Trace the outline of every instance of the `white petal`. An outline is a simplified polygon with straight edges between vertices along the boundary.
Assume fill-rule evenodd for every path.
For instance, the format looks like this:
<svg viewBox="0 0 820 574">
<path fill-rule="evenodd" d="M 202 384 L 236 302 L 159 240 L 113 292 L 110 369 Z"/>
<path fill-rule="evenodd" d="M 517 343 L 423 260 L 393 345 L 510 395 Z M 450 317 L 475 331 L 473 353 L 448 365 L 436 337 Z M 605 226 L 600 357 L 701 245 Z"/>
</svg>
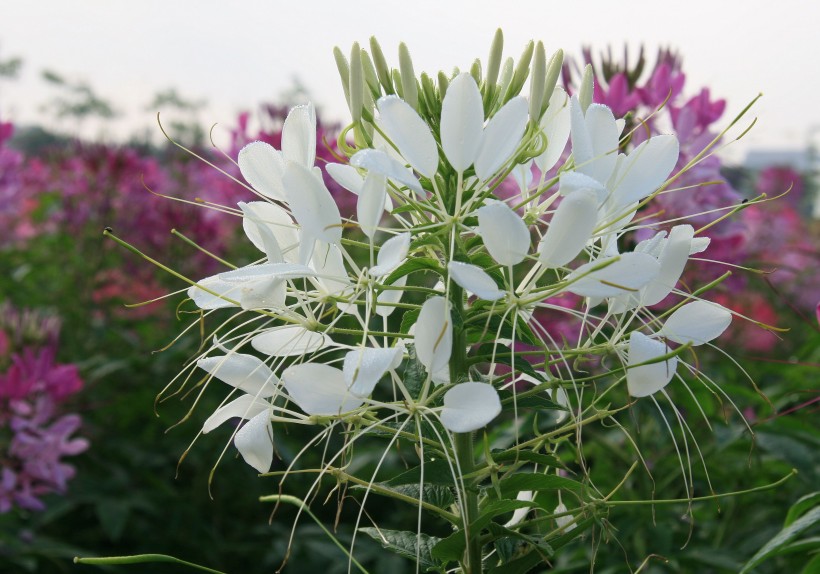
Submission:
<svg viewBox="0 0 820 574">
<path fill-rule="evenodd" d="M 624 205 L 640 200 L 654 192 L 667 178 L 677 163 L 679 151 L 678 139 L 672 135 L 658 135 L 643 142 L 630 153 L 619 168 L 613 192 L 619 205 Z"/>
<path fill-rule="evenodd" d="M 716 338 L 724 332 L 731 323 L 732 315 L 727 309 L 715 303 L 704 301 L 694 301 L 683 306 L 674 312 L 667 320 L 659 334 L 675 342 L 682 344 L 690 343 L 695 346 L 704 344 Z"/>
<path fill-rule="evenodd" d="M 430 178 L 436 173 L 438 165 L 438 156 L 437 145 L 429 127 L 409 104 L 394 95 L 381 97 L 377 103 L 380 114 L 381 125 L 386 134 L 411 166 L 424 176 Z"/>
<path fill-rule="evenodd" d="M 628 362 L 627 381 L 628 390 L 630 395 L 637 398 L 648 396 L 662 389 L 671 381 L 677 367 L 677 357 L 672 357 L 666 360 L 636 367 L 632 367 L 668 354 L 670 350 L 666 344 L 648 337 L 637 331 L 633 331 L 630 336 L 628 351 Z"/>
<path fill-rule="evenodd" d="M 424 195 L 424 191 L 416 177 L 403 165 L 393 158 L 387 153 L 381 150 L 373 149 L 363 149 L 352 156 L 350 160 L 351 165 L 386 176 L 407 187 L 419 195 Z"/>
<path fill-rule="evenodd" d="M 267 252 L 266 243 L 259 227 L 265 227 L 270 230 L 276 240 L 285 261 L 293 263 L 297 261 L 297 257 L 299 241 L 299 235 L 295 223 L 288 213 L 280 206 L 272 203 L 260 201 L 246 203 L 240 202 L 239 206 L 243 213 L 243 228 L 247 237 L 260 251 Z"/>
<path fill-rule="evenodd" d="M 648 254 L 654 257 L 658 258 L 666 242 L 667 231 L 658 231 L 653 237 L 643 240 L 636 245 L 634 251 Z"/>
<path fill-rule="evenodd" d="M 530 235 L 526 225 L 519 215 L 502 202 L 494 202 L 483 206 L 477 211 L 479 232 L 490 255 L 499 263 L 506 266 L 514 265 L 522 261 L 529 251 L 530 241 Z"/>
<path fill-rule="evenodd" d="M 316 177 L 310 169 L 294 162 L 289 162 L 284 169 L 283 182 L 288 202 L 296 220 L 309 234 L 316 238 L 329 243 L 338 243 L 342 235 L 341 218 L 338 207 L 322 181 Z"/>
<path fill-rule="evenodd" d="M 265 264 L 253 265 L 238 268 L 230 271 L 219 274 L 217 277 L 222 281 L 230 283 L 240 283 L 265 279 L 284 279 L 303 278 L 315 275 L 315 271 L 304 265 L 289 263 L 269 263 Z"/>
<path fill-rule="evenodd" d="M 580 172 L 584 173 L 602 183 L 606 183 L 610 177 L 616 165 L 618 154 L 618 136 L 619 132 L 612 111 L 606 106 L 599 104 L 591 104 L 587 110 L 585 117 L 585 125 L 588 131 L 592 147 L 593 159 L 584 165 L 576 168 Z"/>
<path fill-rule="evenodd" d="M 318 241 L 312 253 L 311 266 L 316 272 L 317 277 L 310 279 L 323 297 L 340 295 L 350 284 L 341 249 L 337 245 Z"/>
<path fill-rule="evenodd" d="M 415 346 L 418 359 L 426 367 L 427 371 L 433 373 L 447 366 L 452 352 L 452 323 L 450 313 L 450 304 L 444 297 L 435 296 L 426 300 L 422 307 L 417 321 L 415 325 Z"/>
<path fill-rule="evenodd" d="M 562 196 L 567 196 L 572 194 L 573 192 L 585 189 L 590 189 L 594 191 L 600 204 L 606 199 L 608 192 L 604 185 L 603 185 L 596 180 L 580 172 L 574 171 L 569 171 L 561 175 L 559 179 L 559 191 Z"/>
<path fill-rule="evenodd" d="M 690 255 L 704 252 L 710 244 L 711 240 L 709 237 L 693 237 L 690 247 Z"/>
<path fill-rule="evenodd" d="M 398 347 L 392 348 L 360 348 L 349 352 L 345 355 L 343 370 L 345 381 L 352 393 L 359 397 L 366 397 L 370 395 L 378 382 L 382 377 L 396 362 L 397 356 L 401 361 L 402 349 Z"/>
<path fill-rule="evenodd" d="M 694 230 L 691 225 L 678 225 L 673 227 L 658 260 L 660 264 L 660 269 L 657 277 L 649 284 L 643 297 L 641 303 L 646 306 L 654 305 L 664 299 L 674 288 L 683 271 L 689 256 L 690 248 Z"/>
<path fill-rule="evenodd" d="M 596 192 L 590 189 L 581 189 L 564 198 L 550 221 L 549 226 L 538 247 L 539 261 L 547 268 L 561 267 L 573 260 L 581 251 L 591 236 L 597 222 L 598 208 L 598 198 Z"/>
<path fill-rule="evenodd" d="M 440 416 L 443 426 L 453 432 L 462 433 L 474 431 L 485 426 L 501 412 L 501 403 L 497 392 L 493 386 L 485 383 L 473 382 L 464 382 L 456 385 L 445 393 L 443 400 L 444 406 Z"/>
<path fill-rule="evenodd" d="M 240 150 L 238 157 L 238 163 L 240 171 L 247 182 L 257 191 L 263 195 L 278 200 L 284 200 L 285 196 L 282 181 L 284 170 L 284 160 L 281 153 L 266 143 L 257 141 L 249 144 Z"/>
<path fill-rule="evenodd" d="M 569 98 L 562 88 L 556 87 L 550 99 L 549 105 L 540 122 L 540 126 L 547 140 L 547 146 L 543 153 L 535 159 L 535 163 L 542 172 L 546 172 L 554 166 L 562 155 L 568 141 L 570 132 L 570 116 Z"/>
<path fill-rule="evenodd" d="M 234 444 L 239 451 L 246 463 L 261 473 L 269 472 L 273 458 L 273 447 L 272 428 L 268 412 L 262 412 L 247 422 L 236 434 L 234 438 Z"/>
<path fill-rule="evenodd" d="M 559 529 L 565 529 L 565 532 L 569 532 L 576 528 L 577 524 L 574 523 L 575 519 L 573 515 L 567 515 L 565 516 L 560 516 L 555 518 L 555 522 Z M 553 512 L 553 514 L 562 514 L 568 512 L 567 507 L 563 503 L 559 503 Z"/>
<path fill-rule="evenodd" d="M 389 317 L 397 308 L 394 304 L 399 303 L 405 291 L 397 289 L 389 289 L 381 292 L 377 297 L 376 313 L 383 317 Z M 394 287 L 405 287 L 408 275 L 406 275 L 396 280 L 393 284 Z"/>
<path fill-rule="evenodd" d="M 270 406 L 266 401 L 261 400 L 250 394 L 244 394 L 239 397 L 217 409 L 213 414 L 208 417 L 202 427 L 202 433 L 207 434 L 225 422 L 233 418 L 241 418 L 245 420 L 249 420 L 264 411 L 267 411 Z"/>
<path fill-rule="evenodd" d="M 236 307 L 237 305 L 225 299 L 237 301 L 242 297 L 239 288 L 236 284 L 227 282 L 220 279 L 218 275 L 202 279 L 196 283 L 199 286 L 192 286 L 187 290 L 187 294 L 200 309 L 214 309 L 232 307 Z"/>
<path fill-rule="evenodd" d="M 579 267 L 567 276 L 567 280 L 572 281 L 579 278 L 574 282 L 565 289 L 580 296 L 596 298 L 612 297 L 627 292 L 635 292 L 655 278 L 658 274 L 660 267 L 656 259 L 643 253 L 626 253 L 619 256 L 605 258 L 590 262 Z M 610 261 L 614 261 L 605 267 L 591 272 L 591 270 Z"/>
<path fill-rule="evenodd" d="M 378 225 L 384 212 L 385 201 L 387 193 L 386 190 L 386 176 L 374 172 L 370 172 L 366 179 L 357 203 L 357 215 L 360 227 L 367 237 L 372 240 L 377 230 Z"/>
<path fill-rule="evenodd" d="M 296 325 L 292 326 L 278 327 L 263 332 L 253 337 L 251 344 L 257 351 L 270 356 L 299 356 L 315 352 L 333 344 L 332 339 L 323 333 L 307 330 L 302 327 Z"/>
<path fill-rule="evenodd" d="M 526 99 L 519 96 L 508 101 L 490 120 L 484 130 L 478 155 L 475 161 L 475 171 L 478 178 L 482 180 L 487 180 L 509 160 L 521 142 L 528 119 L 528 104 Z"/>
<path fill-rule="evenodd" d="M 591 177 L 586 170 L 578 166 L 587 166 L 594 157 L 593 147 L 590 135 L 587 129 L 586 123 L 583 111 L 577 95 L 573 95 L 570 99 L 571 135 L 572 153 L 577 170 Z M 600 180 L 596 180 L 603 184 Z"/>
<path fill-rule="evenodd" d="M 504 524 L 504 528 L 510 528 L 522 522 L 529 512 L 530 508 L 527 507 L 515 509 L 511 520 Z M 519 491 L 516 500 L 521 501 L 533 501 L 533 491 Z"/>
<path fill-rule="evenodd" d="M 353 395 L 349 390 L 341 370 L 322 364 L 305 363 L 287 368 L 282 375 L 282 382 L 291 398 L 303 411 L 310 415 L 322 415 L 331 416 L 347 412 L 357 408 L 363 403 L 362 399 Z"/>
<path fill-rule="evenodd" d="M 272 396 L 276 391 L 277 378 L 273 373 L 261 360 L 254 356 L 245 354 L 235 353 L 228 355 L 207 357 L 197 361 L 197 366 L 224 382 L 253 396 L 264 398 Z"/>
<path fill-rule="evenodd" d="M 451 261 L 448 265 L 448 270 L 452 279 L 460 286 L 484 300 L 496 300 L 504 297 L 505 291 L 499 289 L 494 280 L 484 270 L 477 266 L 461 262 Z"/>
<path fill-rule="evenodd" d="M 239 285 L 239 300 L 243 309 L 249 310 L 266 309 L 283 309 L 286 298 L 286 285 L 284 280 L 276 277 L 269 277 L 254 281 L 248 281 Z"/>
<path fill-rule="evenodd" d="M 357 195 L 360 194 L 364 181 L 362 177 L 354 167 L 350 165 L 335 163 L 329 163 L 324 167 L 327 172 L 334 181 L 349 191 Z"/>
<path fill-rule="evenodd" d="M 554 389 L 547 389 L 546 392 L 552 401 L 553 401 L 558 405 L 565 408 L 567 410 L 558 411 L 556 422 L 556 424 L 562 422 L 569 417 L 569 413 L 570 405 L 569 398 L 565 389 L 559 386 Z"/>
<path fill-rule="evenodd" d="M 469 73 L 461 73 L 449 85 L 442 105 L 440 129 L 442 148 L 448 160 L 456 172 L 462 172 L 471 166 L 476 159 L 482 140 L 484 118 L 482 98 L 475 81 Z"/>
<path fill-rule="evenodd" d="M 374 276 L 382 276 L 390 273 L 403 263 L 408 253 L 411 237 L 410 232 L 405 232 L 391 238 L 382 245 L 377 257 L 377 265 L 370 269 L 370 274 Z"/>
<path fill-rule="evenodd" d="M 316 117 L 314 107 L 312 103 L 294 107 L 289 113 L 282 127 L 282 138 L 281 142 L 282 152 L 286 161 L 294 161 L 308 168 L 312 168 L 315 162 L 316 142 Z"/>
</svg>

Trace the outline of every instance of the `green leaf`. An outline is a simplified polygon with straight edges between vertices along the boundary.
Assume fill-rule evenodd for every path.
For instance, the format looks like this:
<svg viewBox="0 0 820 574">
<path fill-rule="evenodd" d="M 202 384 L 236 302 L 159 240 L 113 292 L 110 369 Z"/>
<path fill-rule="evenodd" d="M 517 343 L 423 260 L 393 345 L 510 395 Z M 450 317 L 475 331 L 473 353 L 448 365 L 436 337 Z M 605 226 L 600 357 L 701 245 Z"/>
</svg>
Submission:
<svg viewBox="0 0 820 574">
<path fill-rule="evenodd" d="M 417 212 L 418 208 L 414 205 L 408 203 L 395 208 L 391 212 L 392 215 L 410 212 Z"/>
<path fill-rule="evenodd" d="M 495 548 L 500 560 L 501 564 L 507 563 L 520 555 L 525 547 L 525 544 L 519 540 L 509 537 L 504 537 L 496 540 L 494 543 Z"/>
<path fill-rule="evenodd" d="M 530 462 L 543 465 L 554 468 L 559 467 L 563 468 L 564 464 L 556 457 L 550 454 L 538 453 L 528 450 L 518 450 L 514 449 L 504 450 L 496 449 L 490 452 L 492 457 L 495 462 Z"/>
<path fill-rule="evenodd" d="M 495 341 L 499 338 L 515 340 L 530 345 L 541 348 L 544 344 L 537 338 L 528 325 L 520 316 L 518 318 L 515 330 L 515 337 L 513 337 L 513 327 L 510 313 L 502 320 L 501 315 L 493 315 L 478 322 L 474 322 L 467 326 L 466 333 L 468 344 L 486 343 Z M 469 321 L 470 316 L 481 310 L 484 306 L 473 305 L 470 310 L 465 321 Z"/>
<path fill-rule="evenodd" d="M 519 508 L 529 508 L 537 505 L 533 502 L 514 500 L 496 500 L 490 502 L 480 509 L 479 517 L 471 523 L 470 527 L 473 532 L 479 532 L 489 526 L 501 526 L 492 524 L 492 518 L 513 511 Z M 444 561 L 455 561 L 460 559 L 466 547 L 466 540 L 463 531 L 457 531 L 439 542 L 433 549 L 433 556 Z"/>
<path fill-rule="evenodd" d="M 427 373 L 422 363 L 418 360 L 414 344 L 407 345 L 408 355 L 402 376 L 402 381 L 408 391 L 413 398 L 418 398 L 422 390 L 425 381 L 427 377 Z"/>
<path fill-rule="evenodd" d="M 812 508 L 820 505 L 820 492 L 814 492 L 801 497 L 797 502 L 792 505 L 788 512 L 784 523 L 784 527 L 788 527 L 807 511 Z"/>
<path fill-rule="evenodd" d="M 545 555 L 552 556 L 554 552 L 551 546 L 539 538 L 534 536 L 530 536 L 521 532 L 511 529 L 499 524 L 490 523 L 487 528 L 489 532 L 491 541 L 504 537 L 512 538 L 520 540 L 538 549 Z"/>
<path fill-rule="evenodd" d="M 404 334 L 409 333 L 410 329 L 417 321 L 420 313 L 420 309 L 413 309 L 405 311 L 402 317 L 400 328 L 400 332 Z"/>
<path fill-rule="evenodd" d="M 593 516 L 576 521 L 575 528 L 549 539 L 548 541 L 551 547 L 556 551 L 580 536 L 597 521 Z"/>
<path fill-rule="evenodd" d="M 492 360 L 496 363 L 504 364 L 513 367 L 513 357 L 507 356 L 499 356 L 494 354 L 495 345 L 491 344 L 482 344 L 473 354 L 471 363 L 485 362 L 488 363 Z M 539 374 L 531 364 L 521 357 L 515 357 L 515 367 L 516 371 L 521 371 L 542 382 L 548 382 L 544 379 L 543 374 Z"/>
<path fill-rule="evenodd" d="M 474 529 L 483 529 L 491 523 L 492 519 L 500 515 L 508 513 L 521 508 L 531 508 L 538 505 L 531 501 L 525 501 L 514 499 L 502 499 L 500 500 L 494 500 L 489 502 L 479 509 L 479 515 L 470 527 Z"/>
<path fill-rule="evenodd" d="M 455 498 L 450 487 L 444 485 L 432 484 L 427 483 L 427 474 L 425 471 L 425 483 L 421 491 L 424 502 L 431 504 L 439 508 L 446 509 L 455 502 Z M 381 488 L 419 500 L 419 483 L 414 484 L 392 485 L 385 482 L 376 484 Z M 364 489 L 364 486 L 356 486 L 357 489 Z"/>
<path fill-rule="evenodd" d="M 443 248 L 443 245 L 440 238 L 435 234 L 425 234 L 425 235 L 411 242 L 409 249 L 412 252 L 419 248 L 424 246 L 431 245 L 436 247 Z"/>
<path fill-rule="evenodd" d="M 539 410 L 543 409 L 552 410 L 566 410 L 551 400 L 546 391 L 521 397 L 521 393 L 514 393 L 511 391 L 500 391 L 499 394 L 503 405 L 515 403 L 519 409 L 535 409 Z"/>
<path fill-rule="evenodd" d="M 74 557 L 74 564 L 103 565 L 123 565 L 136 564 L 159 563 L 171 563 L 215 574 L 225 574 L 219 571 L 167 555 L 159 554 L 143 554 L 138 555 L 111 557 Z"/>
<path fill-rule="evenodd" d="M 446 460 L 435 460 L 424 464 L 424 484 L 429 485 L 433 484 L 450 486 L 454 484 L 454 478 L 450 466 Z M 412 484 L 418 485 L 421 480 L 421 464 L 404 472 L 392 478 L 383 484 L 393 487 Z"/>
<path fill-rule="evenodd" d="M 541 554 L 538 549 L 533 548 L 532 551 L 521 557 L 511 561 L 489 569 L 488 574 L 525 574 L 537 566 L 544 563 L 548 556 Z"/>
<path fill-rule="evenodd" d="M 382 283 L 389 286 L 399 279 L 411 273 L 419 271 L 431 271 L 436 273 L 441 276 L 444 276 L 444 270 L 436 259 L 421 257 L 414 257 L 409 259 L 392 272 L 388 276 Z"/>
<path fill-rule="evenodd" d="M 460 560 L 466 546 L 465 534 L 462 530 L 458 530 L 449 536 L 439 541 L 431 550 L 431 555 L 435 558 L 445 563 Z"/>
<path fill-rule="evenodd" d="M 516 496 L 519 491 L 544 491 L 567 490 L 582 494 L 585 488 L 584 485 L 571 479 L 551 474 L 529 473 L 519 473 L 502 479 L 499 483 L 502 499 Z"/>
<path fill-rule="evenodd" d="M 426 570 L 440 570 L 442 565 L 433 558 L 431 550 L 441 539 L 421 533 L 381 529 L 370 527 L 359 528 L 359 530 L 381 543 L 384 548 L 414 561 L 418 558 L 418 564 Z"/>
<path fill-rule="evenodd" d="M 816 506 L 799 518 L 783 529 L 761 548 L 744 566 L 739 574 L 745 574 L 761 563 L 770 558 L 781 553 L 783 549 L 805 530 L 820 522 L 820 506 Z"/>
<path fill-rule="evenodd" d="M 809 561 L 801 572 L 801 574 L 816 574 L 820 573 L 820 554 L 817 554 Z"/>
</svg>

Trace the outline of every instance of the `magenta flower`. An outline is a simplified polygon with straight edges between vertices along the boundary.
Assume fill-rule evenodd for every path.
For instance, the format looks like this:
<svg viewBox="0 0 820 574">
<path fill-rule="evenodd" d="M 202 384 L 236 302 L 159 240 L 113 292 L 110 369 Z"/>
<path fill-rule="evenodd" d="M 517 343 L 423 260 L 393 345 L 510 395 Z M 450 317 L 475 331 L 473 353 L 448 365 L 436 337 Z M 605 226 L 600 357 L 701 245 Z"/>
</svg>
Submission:
<svg viewBox="0 0 820 574">
<path fill-rule="evenodd" d="M 0 315 L 0 332 L 5 342 L 4 352 L 0 356 L 9 365 L 5 373 L 0 373 L 0 513 L 8 512 L 15 507 L 31 510 L 41 510 L 46 507 L 39 498 L 49 493 L 65 493 L 68 481 L 75 475 L 75 468 L 63 461 L 64 457 L 76 455 L 86 450 L 90 444 L 85 439 L 71 437 L 81 427 L 81 418 L 75 414 L 65 414 L 62 407 L 66 399 L 80 391 L 83 385 L 76 365 L 56 364 L 55 359 L 57 341 L 54 318 L 25 311 L 18 311 L 5 304 Z"/>
</svg>

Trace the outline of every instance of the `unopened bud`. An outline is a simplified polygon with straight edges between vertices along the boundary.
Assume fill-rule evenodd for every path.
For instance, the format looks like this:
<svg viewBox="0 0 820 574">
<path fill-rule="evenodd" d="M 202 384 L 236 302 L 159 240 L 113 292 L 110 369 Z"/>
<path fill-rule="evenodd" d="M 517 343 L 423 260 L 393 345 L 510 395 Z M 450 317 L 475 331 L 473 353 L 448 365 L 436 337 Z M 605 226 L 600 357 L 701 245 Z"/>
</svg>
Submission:
<svg viewBox="0 0 820 574">
<path fill-rule="evenodd" d="M 408 48 L 404 43 L 400 43 L 399 48 L 399 62 L 400 64 L 403 99 L 414 109 L 418 111 L 418 89 L 411 57 Z"/>
<path fill-rule="evenodd" d="M 593 99 L 594 89 L 593 69 L 591 64 L 587 64 L 584 71 L 579 92 L 579 102 L 581 105 L 582 110 L 585 114 L 591 104 Z"/>
</svg>

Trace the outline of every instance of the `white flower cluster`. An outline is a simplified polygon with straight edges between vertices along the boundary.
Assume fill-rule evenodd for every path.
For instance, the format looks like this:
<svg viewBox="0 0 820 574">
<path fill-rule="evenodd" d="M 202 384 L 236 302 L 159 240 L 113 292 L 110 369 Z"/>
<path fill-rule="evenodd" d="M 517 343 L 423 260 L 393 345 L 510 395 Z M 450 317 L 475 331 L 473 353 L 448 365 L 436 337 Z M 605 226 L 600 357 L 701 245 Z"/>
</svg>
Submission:
<svg viewBox="0 0 820 574">
<path fill-rule="evenodd" d="M 572 375 L 554 377 L 565 356 L 606 352 L 618 358 L 620 366 L 609 373 L 614 384 L 625 380 L 629 395 L 638 399 L 661 391 L 676 375 L 681 348 L 707 343 L 721 334 L 731 322 L 728 310 L 680 290 L 678 281 L 691 255 L 704 251 L 710 241 L 684 222 L 626 249 L 636 215 L 664 186 L 678 159 L 678 142 L 672 134 L 652 137 L 628 153 L 621 152 L 624 125 L 607 106 L 590 103 L 590 90 L 571 96 L 555 85 L 562 54 L 547 62 L 540 43 L 532 61 L 530 97 L 522 96 L 521 64 L 490 65 L 485 79 L 471 73 L 439 74 L 437 86 L 426 75 L 418 82 L 402 68 L 400 97 L 388 71 L 386 95 L 383 67 L 354 50 L 344 81 L 354 118 L 348 163 L 329 164 L 326 172 L 358 198 L 356 217 L 344 220 L 315 163 L 316 119 L 312 104 L 295 107 L 284 122 L 281 151 L 259 141 L 241 150 L 237 165 L 259 200 L 239 204 L 246 236 L 262 254 L 258 262 L 202 279 L 187 294 L 201 310 L 236 307 L 248 318 L 220 339 L 195 365 L 235 389 L 203 426 L 206 433 L 233 417 L 246 420 L 233 439 L 246 462 L 262 473 L 269 470 L 274 455 L 272 422 L 320 423 L 335 419 L 360 419 L 367 413 L 421 414 L 452 433 L 470 433 L 492 422 L 502 411 L 502 390 L 514 391 L 522 379 L 539 392 L 547 390 L 577 418 L 583 405 L 570 406 Z M 553 340 L 534 316 L 540 307 L 555 308 L 547 299 L 569 292 L 585 298 L 585 309 L 565 311 L 578 316 L 584 325 L 573 348 Z M 516 357 L 517 342 L 541 346 L 539 377 L 497 373 L 496 354 Z M 404 385 L 402 364 L 418 360 L 428 375 L 417 393 Z M 506 200 L 495 193 L 501 182 L 512 175 L 519 181 L 521 192 Z M 647 309 L 675 293 L 681 301 L 661 318 Z"/>
</svg>

